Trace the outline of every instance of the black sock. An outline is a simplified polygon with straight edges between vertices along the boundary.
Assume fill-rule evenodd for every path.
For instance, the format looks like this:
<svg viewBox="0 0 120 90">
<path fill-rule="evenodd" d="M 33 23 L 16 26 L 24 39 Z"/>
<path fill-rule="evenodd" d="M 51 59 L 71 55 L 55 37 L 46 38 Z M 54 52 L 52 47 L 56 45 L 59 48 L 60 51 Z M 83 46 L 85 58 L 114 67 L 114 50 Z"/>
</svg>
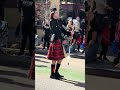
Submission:
<svg viewBox="0 0 120 90">
<path fill-rule="evenodd" d="M 52 76 L 55 72 L 55 64 L 51 64 L 51 74 Z"/>
<path fill-rule="evenodd" d="M 58 64 L 57 62 L 55 73 L 58 73 L 59 68 L 61 64 Z"/>
</svg>

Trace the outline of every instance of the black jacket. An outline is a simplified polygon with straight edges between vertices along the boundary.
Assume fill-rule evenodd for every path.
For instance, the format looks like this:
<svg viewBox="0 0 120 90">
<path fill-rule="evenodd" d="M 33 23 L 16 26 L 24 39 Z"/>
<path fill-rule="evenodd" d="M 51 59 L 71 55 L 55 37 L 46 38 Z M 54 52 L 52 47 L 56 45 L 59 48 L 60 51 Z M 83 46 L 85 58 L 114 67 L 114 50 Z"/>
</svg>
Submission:
<svg viewBox="0 0 120 90">
<path fill-rule="evenodd" d="M 45 28 L 47 27 L 43 26 L 43 29 L 45 33 L 46 38 L 47 37 L 49 37 L 51 33 L 50 28 Z"/>
<path fill-rule="evenodd" d="M 30 22 L 34 22 L 35 20 L 35 2 L 32 0 L 18 0 L 18 7 L 20 14 L 22 9 L 23 13 L 24 21 L 29 23 Z"/>
<path fill-rule="evenodd" d="M 59 40 L 57 39 L 64 40 L 63 36 L 62 38 L 62 34 L 69 36 L 71 35 L 71 33 L 65 30 L 62 26 L 62 21 L 60 20 L 52 19 L 50 22 L 50 27 L 52 35 L 54 32 L 55 36 L 54 40 Z"/>
</svg>

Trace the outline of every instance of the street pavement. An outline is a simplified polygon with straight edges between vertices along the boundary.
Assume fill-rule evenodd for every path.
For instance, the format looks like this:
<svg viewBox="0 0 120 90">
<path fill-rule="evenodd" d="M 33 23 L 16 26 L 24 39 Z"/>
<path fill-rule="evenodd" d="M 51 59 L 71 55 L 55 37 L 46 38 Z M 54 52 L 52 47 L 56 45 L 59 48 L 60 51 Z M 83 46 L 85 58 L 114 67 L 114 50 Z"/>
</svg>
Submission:
<svg viewBox="0 0 120 90">
<path fill-rule="evenodd" d="M 44 50 L 40 49 L 42 50 L 37 50 L 36 53 L 36 59 L 35 63 L 36 67 L 35 82 L 35 85 L 36 89 L 34 90 L 85 90 L 85 62 L 84 55 L 79 56 L 81 55 L 77 53 L 72 54 L 71 57 L 72 58 L 69 58 L 69 62 L 68 59 L 66 58 L 64 59 L 61 66 L 60 70 L 60 74 L 61 72 L 65 77 L 63 79 L 59 80 L 52 79 L 48 78 L 50 77 L 50 69 L 51 61 L 46 59 L 47 51 L 48 50 Z M 68 66 L 68 61 L 69 63 L 69 64 Z"/>
</svg>

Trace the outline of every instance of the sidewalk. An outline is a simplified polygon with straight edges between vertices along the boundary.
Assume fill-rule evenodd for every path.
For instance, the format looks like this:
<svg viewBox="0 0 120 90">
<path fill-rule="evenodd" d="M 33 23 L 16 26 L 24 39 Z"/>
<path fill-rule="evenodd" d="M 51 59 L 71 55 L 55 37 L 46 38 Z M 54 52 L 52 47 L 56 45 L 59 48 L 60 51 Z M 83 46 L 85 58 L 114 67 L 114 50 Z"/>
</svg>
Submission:
<svg viewBox="0 0 120 90">
<path fill-rule="evenodd" d="M 3 90 L 34 90 L 35 87 L 34 82 L 35 84 L 34 80 L 31 80 L 27 78 L 28 72 L 30 66 L 31 60 L 25 57 L 11 56 L 4 55 L 0 56 L 0 89 Z"/>
<path fill-rule="evenodd" d="M 68 64 L 68 60 L 67 58 L 63 60 L 60 70 L 60 72 L 63 76 L 64 74 L 64 79 L 60 80 L 51 79 L 49 78 L 50 76 L 50 69 L 51 61 L 46 59 L 47 50 L 46 52 L 46 50 L 42 50 L 40 51 L 35 51 L 37 52 L 36 57 L 36 68 L 35 72 L 36 70 L 36 76 L 35 74 L 36 80 L 35 79 L 36 86 L 36 90 L 85 90 L 85 61 L 82 55 L 82 59 L 80 59 L 80 56 L 76 54 L 72 55 L 72 56 L 69 60 L 69 66 Z"/>
<path fill-rule="evenodd" d="M 95 76 L 91 75 L 86 75 L 86 81 L 87 85 L 86 86 L 86 90 L 119 90 L 120 84 L 119 85 L 120 81 L 119 79 L 118 79 L 106 77 Z"/>
<path fill-rule="evenodd" d="M 96 61 L 89 63 L 87 63 L 85 69 L 86 67 L 86 74 L 88 75 L 92 75 L 105 77 L 116 78 L 120 79 L 120 67 L 115 67 L 115 64 L 114 66 L 113 61 L 115 57 L 111 56 L 107 56 L 109 60 L 109 62 L 102 62 Z"/>
</svg>

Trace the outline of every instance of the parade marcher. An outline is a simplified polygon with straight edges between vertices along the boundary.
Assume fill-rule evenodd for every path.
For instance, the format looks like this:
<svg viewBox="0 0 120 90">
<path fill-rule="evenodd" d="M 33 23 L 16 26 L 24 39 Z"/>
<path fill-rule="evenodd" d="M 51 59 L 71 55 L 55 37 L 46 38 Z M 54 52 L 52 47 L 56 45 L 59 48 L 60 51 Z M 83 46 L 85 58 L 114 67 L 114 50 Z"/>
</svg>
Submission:
<svg viewBox="0 0 120 90">
<path fill-rule="evenodd" d="M 44 25 L 43 28 L 45 34 L 44 37 L 44 44 L 43 48 L 44 50 L 47 42 L 47 49 L 49 49 L 50 41 L 50 29 L 49 22 L 50 21 L 46 20 Z"/>
<path fill-rule="evenodd" d="M 102 30 L 102 38 L 101 42 L 102 48 L 102 52 L 101 52 L 99 57 L 97 58 L 101 61 L 106 61 L 104 60 L 109 61 L 106 56 L 108 51 L 108 48 L 110 44 L 110 19 L 109 21 L 108 17 L 105 17 L 103 22 L 104 26 Z M 103 56 L 104 54 L 104 58 Z"/>
<path fill-rule="evenodd" d="M 22 28 L 22 41 L 20 51 L 18 55 L 24 55 L 24 52 L 27 41 L 27 38 L 29 38 L 29 50 L 30 56 L 33 56 L 33 54 L 35 50 L 35 31 L 36 33 L 35 29 L 35 25 L 34 27 L 35 21 L 35 8 L 34 1 L 32 0 L 19 0 L 18 3 L 20 14 L 22 12 L 23 13 Z"/>
<path fill-rule="evenodd" d="M 62 22 L 59 18 L 59 15 L 56 8 L 53 8 L 51 13 L 50 20 L 51 18 L 50 25 L 50 26 L 52 34 L 51 38 L 51 42 L 48 52 L 47 58 L 50 60 L 52 60 L 51 69 L 51 73 L 50 78 L 56 79 L 60 79 L 60 77 L 64 77 L 58 73 L 60 72 L 58 72 L 61 65 L 62 59 L 65 58 L 63 50 L 62 44 L 65 44 L 66 42 L 62 36 L 61 37 L 62 32 L 64 35 L 70 36 L 72 34 L 73 36 L 73 32 L 67 32 L 62 26 Z M 56 63 L 57 61 L 57 65 Z"/>
</svg>

